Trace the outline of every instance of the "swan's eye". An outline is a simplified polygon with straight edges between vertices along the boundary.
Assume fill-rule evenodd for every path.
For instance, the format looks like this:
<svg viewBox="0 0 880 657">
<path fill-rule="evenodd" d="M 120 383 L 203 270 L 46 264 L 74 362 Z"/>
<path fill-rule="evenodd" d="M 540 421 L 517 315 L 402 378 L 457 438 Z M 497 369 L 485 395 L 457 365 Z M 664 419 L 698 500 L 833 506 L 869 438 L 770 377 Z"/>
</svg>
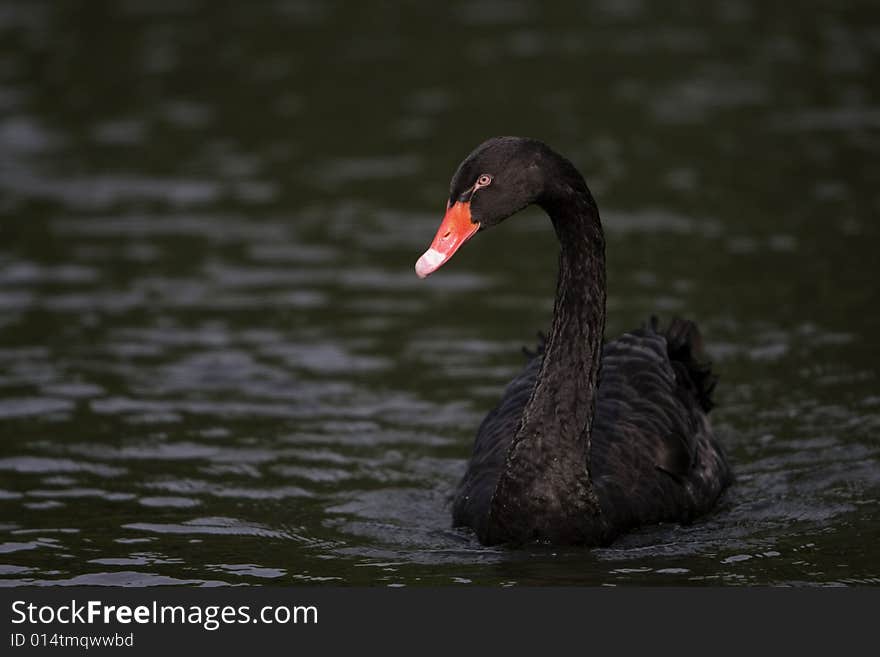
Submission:
<svg viewBox="0 0 880 657">
<path fill-rule="evenodd" d="M 493 179 L 491 175 L 487 174 L 481 174 L 477 180 L 476 184 L 476 188 L 488 186 L 491 183 Z"/>
</svg>

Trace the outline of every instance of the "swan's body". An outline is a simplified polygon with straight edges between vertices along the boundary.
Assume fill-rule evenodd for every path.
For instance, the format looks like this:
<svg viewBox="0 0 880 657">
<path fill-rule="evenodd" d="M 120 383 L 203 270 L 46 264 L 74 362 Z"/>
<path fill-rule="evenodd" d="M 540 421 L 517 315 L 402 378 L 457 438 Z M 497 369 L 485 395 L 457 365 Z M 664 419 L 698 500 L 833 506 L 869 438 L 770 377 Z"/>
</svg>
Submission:
<svg viewBox="0 0 880 657">
<path fill-rule="evenodd" d="M 432 246 L 416 267 L 422 277 L 439 268 L 476 230 L 493 226 L 532 202 L 547 210 L 561 244 L 559 279 L 552 327 L 548 337 L 479 428 L 471 460 L 454 496 L 453 524 L 471 527 L 486 544 L 538 540 L 560 543 L 604 544 L 634 526 L 665 521 L 688 521 L 711 508 L 731 479 L 730 469 L 707 418 L 714 378 L 696 359 L 701 343 L 694 323 L 675 319 L 665 332 L 659 332 L 655 321 L 602 346 L 605 314 L 605 274 L 604 241 L 597 208 L 582 178 L 573 165 L 539 141 L 510 137 L 486 141 L 464 161 L 453 179 L 448 212 Z"/>
<path fill-rule="evenodd" d="M 729 468 L 713 437 L 706 409 L 697 402 L 688 361 L 669 358 L 669 339 L 652 324 L 604 345 L 590 444 L 589 463 L 593 487 L 600 512 L 586 542 L 594 544 L 606 543 L 625 530 L 641 525 L 665 521 L 687 521 L 709 510 L 730 479 Z M 455 494 L 454 525 L 472 527 L 485 542 L 492 542 L 488 524 L 491 501 L 501 472 L 544 358 L 540 350 L 508 386 L 498 406 L 486 417 L 479 428 L 468 469 Z M 686 330 L 694 325 L 678 321 L 673 327 Z M 678 342 L 687 351 L 686 341 Z"/>
</svg>

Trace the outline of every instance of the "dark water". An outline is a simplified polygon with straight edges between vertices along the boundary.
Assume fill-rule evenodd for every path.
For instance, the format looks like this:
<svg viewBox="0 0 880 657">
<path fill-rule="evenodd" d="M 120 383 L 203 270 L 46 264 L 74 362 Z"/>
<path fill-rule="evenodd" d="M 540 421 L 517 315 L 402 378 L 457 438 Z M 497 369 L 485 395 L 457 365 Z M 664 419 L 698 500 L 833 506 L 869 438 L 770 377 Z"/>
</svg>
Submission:
<svg viewBox="0 0 880 657">
<path fill-rule="evenodd" d="M 338 2 L 214 3 L 145 0 L 121 2 L 1 2 L 0 7 L 0 576 L 3 584 L 334 583 L 389 585 L 501 584 L 880 583 L 880 405 L 876 261 L 880 242 L 880 11 L 875 2 L 748 3 L 537 2 L 369 3 Z M 721 379 L 715 422 L 735 464 L 738 483 L 716 513 L 692 526 L 647 527 L 606 549 L 487 549 L 449 526 L 448 495 L 462 471 L 475 427 L 522 363 L 520 348 L 549 323 L 556 266 L 554 239 L 543 216 L 533 211 L 472 242 L 438 276 L 420 282 L 411 269 L 439 223 L 449 178 L 460 159 L 481 140 L 497 133 L 542 137 L 578 163 L 598 198 L 608 236 L 610 337 L 656 313 L 698 319 Z"/>
</svg>

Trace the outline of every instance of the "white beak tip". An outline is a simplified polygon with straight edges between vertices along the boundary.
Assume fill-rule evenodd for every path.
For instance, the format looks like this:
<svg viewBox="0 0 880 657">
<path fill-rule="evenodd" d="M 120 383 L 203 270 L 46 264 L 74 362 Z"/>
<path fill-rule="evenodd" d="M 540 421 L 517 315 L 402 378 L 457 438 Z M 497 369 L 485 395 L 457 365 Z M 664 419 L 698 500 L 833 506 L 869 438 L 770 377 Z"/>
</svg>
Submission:
<svg viewBox="0 0 880 657">
<path fill-rule="evenodd" d="M 416 275 L 423 279 L 438 269 L 446 259 L 445 255 L 434 249 L 430 248 L 419 258 L 415 266 Z"/>
</svg>

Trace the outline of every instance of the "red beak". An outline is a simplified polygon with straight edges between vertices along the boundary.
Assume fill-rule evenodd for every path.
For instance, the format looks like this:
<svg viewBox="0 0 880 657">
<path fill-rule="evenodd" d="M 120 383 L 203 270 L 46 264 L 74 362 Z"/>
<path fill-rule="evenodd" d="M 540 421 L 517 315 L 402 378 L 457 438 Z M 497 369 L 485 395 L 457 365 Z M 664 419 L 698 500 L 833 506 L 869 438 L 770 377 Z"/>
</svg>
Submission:
<svg viewBox="0 0 880 657">
<path fill-rule="evenodd" d="M 418 260 L 415 267 L 416 274 L 423 279 L 438 269 L 471 237 L 479 230 L 480 224 L 472 222 L 469 202 L 457 202 L 448 208 L 443 220 L 430 247 Z"/>
</svg>

